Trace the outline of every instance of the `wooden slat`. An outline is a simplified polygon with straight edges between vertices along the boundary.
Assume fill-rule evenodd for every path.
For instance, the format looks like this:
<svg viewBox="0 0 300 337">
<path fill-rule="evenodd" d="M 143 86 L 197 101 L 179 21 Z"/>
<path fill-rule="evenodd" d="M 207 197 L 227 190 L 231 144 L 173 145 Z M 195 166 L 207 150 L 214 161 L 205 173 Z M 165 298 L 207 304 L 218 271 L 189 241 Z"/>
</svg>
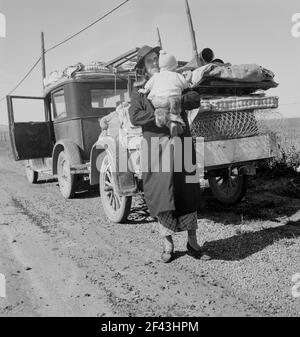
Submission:
<svg viewBox="0 0 300 337">
<path fill-rule="evenodd" d="M 139 48 L 135 48 L 125 53 L 110 61 L 105 64 L 106 67 L 113 66 L 118 62 L 119 62 L 127 58 L 131 58 L 135 56 L 136 56 L 137 52 L 138 52 Z"/>
<path fill-rule="evenodd" d="M 236 139 L 217 141 L 205 142 L 205 154 L 204 159 L 205 167 L 221 165 L 247 161 L 258 160 L 272 157 L 270 140 L 268 134 L 259 136 Z"/>
</svg>

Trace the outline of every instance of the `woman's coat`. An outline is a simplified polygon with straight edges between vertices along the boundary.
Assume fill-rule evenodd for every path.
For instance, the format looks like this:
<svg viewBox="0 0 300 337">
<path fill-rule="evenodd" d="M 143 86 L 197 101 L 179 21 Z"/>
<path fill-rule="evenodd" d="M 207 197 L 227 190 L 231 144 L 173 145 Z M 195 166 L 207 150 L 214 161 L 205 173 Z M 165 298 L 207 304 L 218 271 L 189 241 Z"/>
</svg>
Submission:
<svg viewBox="0 0 300 337">
<path fill-rule="evenodd" d="M 184 169 L 184 146 L 182 146 L 182 162 L 183 172 L 174 172 L 174 158 L 171 150 L 171 169 L 167 172 L 163 171 L 160 166 L 160 172 L 151 172 L 150 167 L 151 139 L 158 137 L 162 143 L 159 153 L 159 158 L 160 162 L 168 156 L 167 148 L 170 144 L 171 139 L 169 129 L 165 126 L 160 128 L 156 126 L 155 122 L 154 107 L 144 94 L 140 94 L 137 86 L 133 90 L 131 98 L 131 105 L 129 110 L 130 120 L 133 125 L 142 127 L 143 135 L 144 139 L 147 143 L 148 151 L 148 170 L 143 170 L 142 176 L 145 200 L 150 212 L 151 216 L 155 217 L 158 213 L 166 211 L 174 211 L 175 216 L 182 216 L 196 211 L 199 206 L 200 190 L 199 180 L 197 183 L 186 183 L 186 177 L 189 175 L 194 175 L 195 171 L 191 173 L 187 173 Z M 183 95 L 182 102 L 182 107 L 183 111 L 182 116 L 187 126 L 184 132 L 180 137 L 181 139 L 191 136 L 189 131 L 187 118 L 185 110 L 191 110 L 199 107 L 200 98 L 197 92 L 189 91 Z M 194 145 L 187 150 L 192 152 L 193 164 L 195 164 L 195 154 Z M 143 151 L 142 157 L 146 155 Z"/>
</svg>

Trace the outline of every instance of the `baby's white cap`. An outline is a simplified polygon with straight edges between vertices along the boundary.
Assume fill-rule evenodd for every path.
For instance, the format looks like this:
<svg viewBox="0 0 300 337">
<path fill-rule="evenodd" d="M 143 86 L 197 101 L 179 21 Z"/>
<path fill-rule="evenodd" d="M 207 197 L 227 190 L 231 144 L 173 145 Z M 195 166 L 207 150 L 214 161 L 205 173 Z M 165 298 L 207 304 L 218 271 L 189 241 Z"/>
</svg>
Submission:
<svg viewBox="0 0 300 337">
<path fill-rule="evenodd" d="M 174 71 L 177 69 L 178 65 L 178 63 L 175 57 L 175 56 L 172 55 L 167 53 L 163 50 L 160 51 L 159 62 L 159 66 L 161 70 L 165 70 Z"/>
</svg>

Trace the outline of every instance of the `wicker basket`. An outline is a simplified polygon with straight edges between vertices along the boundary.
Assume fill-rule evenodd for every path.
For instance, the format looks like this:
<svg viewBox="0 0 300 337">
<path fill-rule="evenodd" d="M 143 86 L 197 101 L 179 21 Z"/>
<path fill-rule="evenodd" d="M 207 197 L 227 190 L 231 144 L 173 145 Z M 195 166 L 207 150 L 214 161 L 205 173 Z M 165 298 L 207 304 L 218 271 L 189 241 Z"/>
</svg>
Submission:
<svg viewBox="0 0 300 337">
<path fill-rule="evenodd" d="M 193 137 L 204 137 L 206 142 L 207 141 L 230 139 L 249 137 L 272 132 L 279 132 L 281 124 L 281 117 L 276 109 L 262 109 L 258 110 L 235 111 L 223 112 L 213 112 L 211 111 L 207 112 L 199 111 L 192 123 L 190 127 L 191 133 Z"/>
</svg>

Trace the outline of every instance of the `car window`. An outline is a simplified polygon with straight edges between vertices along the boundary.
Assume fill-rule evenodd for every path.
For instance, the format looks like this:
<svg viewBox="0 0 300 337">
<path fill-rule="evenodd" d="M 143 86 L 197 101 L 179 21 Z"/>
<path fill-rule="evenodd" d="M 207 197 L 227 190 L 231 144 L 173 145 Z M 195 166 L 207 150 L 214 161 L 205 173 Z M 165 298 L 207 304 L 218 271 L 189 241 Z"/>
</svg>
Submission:
<svg viewBox="0 0 300 337">
<path fill-rule="evenodd" d="M 66 106 L 65 99 L 64 90 L 60 90 L 60 91 L 54 93 L 53 96 L 54 109 L 53 110 L 54 118 L 62 118 L 66 117 Z"/>
<path fill-rule="evenodd" d="M 129 97 L 128 90 L 126 89 L 116 89 L 118 90 L 110 89 L 91 89 L 91 107 L 94 108 L 114 108 L 121 102 L 129 101 Z"/>
</svg>

